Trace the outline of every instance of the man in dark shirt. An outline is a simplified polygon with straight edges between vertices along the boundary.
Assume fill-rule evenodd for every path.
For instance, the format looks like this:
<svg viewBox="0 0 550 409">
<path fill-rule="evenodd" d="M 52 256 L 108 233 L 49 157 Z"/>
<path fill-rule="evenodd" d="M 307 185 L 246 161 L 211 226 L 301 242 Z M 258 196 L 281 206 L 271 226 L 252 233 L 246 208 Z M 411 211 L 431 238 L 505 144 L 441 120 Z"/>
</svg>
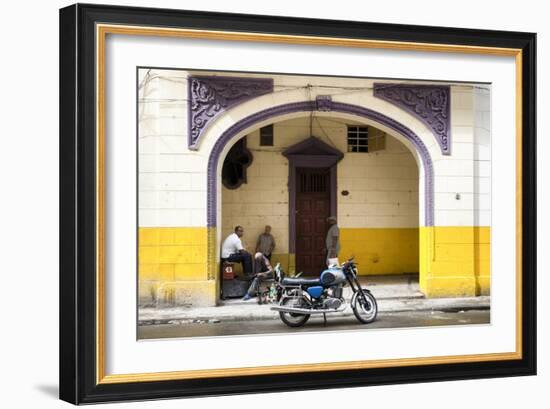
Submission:
<svg viewBox="0 0 550 409">
<path fill-rule="evenodd" d="M 260 234 L 257 241 L 256 248 L 256 252 L 260 252 L 270 260 L 271 260 L 271 256 L 273 251 L 275 247 L 275 242 L 274 238 L 271 233 L 271 226 L 267 225 L 265 227 L 264 233 Z"/>
</svg>

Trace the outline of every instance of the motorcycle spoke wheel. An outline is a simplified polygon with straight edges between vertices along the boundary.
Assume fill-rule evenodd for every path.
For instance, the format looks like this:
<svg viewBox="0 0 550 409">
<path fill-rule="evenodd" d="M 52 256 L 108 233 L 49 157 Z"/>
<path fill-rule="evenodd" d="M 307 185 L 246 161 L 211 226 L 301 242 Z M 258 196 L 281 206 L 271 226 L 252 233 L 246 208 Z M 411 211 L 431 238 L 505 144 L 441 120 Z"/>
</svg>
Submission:
<svg viewBox="0 0 550 409">
<path fill-rule="evenodd" d="M 309 320 L 310 316 L 309 314 L 302 314 L 292 313 L 280 311 L 279 313 L 282 321 L 288 326 L 293 328 L 302 326 Z M 303 308 L 307 307 L 306 302 L 301 298 L 290 297 L 282 299 L 281 306 L 293 308 Z"/>
<path fill-rule="evenodd" d="M 378 308 L 376 300 L 374 296 L 370 292 L 366 290 L 362 290 L 364 298 L 359 293 L 355 293 L 352 300 L 351 305 L 354 314 L 358 320 L 362 323 L 367 324 L 373 322 L 376 318 L 378 312 Z"/>
</svg>

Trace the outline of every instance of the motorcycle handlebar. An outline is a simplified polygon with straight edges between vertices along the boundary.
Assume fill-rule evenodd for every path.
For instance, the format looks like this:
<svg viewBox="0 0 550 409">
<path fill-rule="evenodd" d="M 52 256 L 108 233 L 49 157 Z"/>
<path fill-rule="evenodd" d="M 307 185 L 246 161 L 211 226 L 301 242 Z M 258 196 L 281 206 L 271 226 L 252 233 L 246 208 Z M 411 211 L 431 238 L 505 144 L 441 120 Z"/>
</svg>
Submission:
<svg viewBox="0 0 550 409">
<path fill-rule="evenodd" d="M 342 264 L 342 267 L 345 266 L 349 265 L 354 263 L 354 258 L 353 256 L 350 258 Z"/>
</svg>

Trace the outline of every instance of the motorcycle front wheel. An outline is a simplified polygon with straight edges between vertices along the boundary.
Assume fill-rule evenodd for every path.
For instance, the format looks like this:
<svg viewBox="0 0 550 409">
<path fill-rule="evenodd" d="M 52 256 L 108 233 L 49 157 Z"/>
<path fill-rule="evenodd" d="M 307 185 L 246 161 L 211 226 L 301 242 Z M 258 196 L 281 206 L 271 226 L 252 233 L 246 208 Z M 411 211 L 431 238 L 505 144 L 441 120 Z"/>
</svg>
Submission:
<svg viewBox="0 0 550 409">
<path fill-rule="evenodd" d="M 310 316 L 309 314 L 302 314 L 292 313 L 280 311 L 280 318 L 287 326 L 295 328 L 303 326 L 309 320 Z M 286 297 L 288 298 L 283 298 L 280 305 L 292 308 L 307 308 L 307 303 L 302 298 L 292 297 Z"/>
<path fill-rule="evenodd" d="M 351 304 L 352 309 L 356 317 L 361 323 L 366 324 L 373 322 L 376 318 L 378 310 L 377 303 L 375 297 L 367 290 L 362 290 L 364 298 L 360 296 L 359 292 L 354 293 L 352 297 Z"/>
</svg>

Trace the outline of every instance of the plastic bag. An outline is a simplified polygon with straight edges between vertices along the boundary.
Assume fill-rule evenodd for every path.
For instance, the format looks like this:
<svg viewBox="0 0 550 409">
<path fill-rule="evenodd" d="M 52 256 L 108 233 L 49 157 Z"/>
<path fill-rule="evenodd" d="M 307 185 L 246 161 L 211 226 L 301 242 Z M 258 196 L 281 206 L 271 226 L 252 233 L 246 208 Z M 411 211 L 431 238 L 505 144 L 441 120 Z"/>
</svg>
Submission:
<svg viewBox="0 0 550 409">
<path fill-rule="evenodd" d="M 327 267 L 339 267 L 339 263 L 338 258 L 328 258 L 327 261 Z"/>
</svg>

